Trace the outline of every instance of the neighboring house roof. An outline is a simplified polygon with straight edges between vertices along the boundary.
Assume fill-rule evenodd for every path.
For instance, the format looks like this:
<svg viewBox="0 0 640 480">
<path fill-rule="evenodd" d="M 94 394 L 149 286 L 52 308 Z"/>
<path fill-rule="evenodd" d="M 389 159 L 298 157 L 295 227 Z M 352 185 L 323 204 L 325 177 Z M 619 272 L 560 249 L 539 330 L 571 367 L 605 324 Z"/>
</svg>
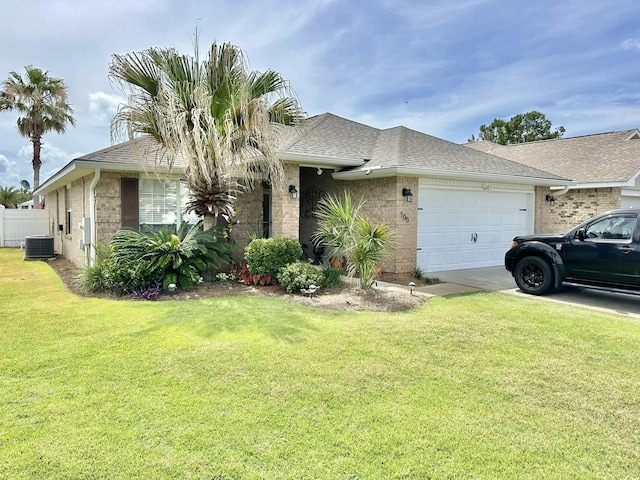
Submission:
<svg viewBox="0 0 640 480">
<path fill-rule="evenodd" d="M 637 177 L 640 173 L 640 131 L 636 129 L 625 130 L 575 137 L 538 141 L 506 146 L 487 141 L 474 142 L 463 145 L 471 149 L 487 153 L 549 172 L 576 181 L 574 188 L 584 188 L 588 186 L 633 186 Z"/>
<path fill-rule="evenodd" d="M 565 186 L 568 181 L 566 177 L 472 149 L 403 127 L 397 127 L 381 130 L 328 113 L 309 118 L 301 127 L 283 127 L 279 155 L 283 161 L 297 163 L 303 166 L 335 168 L 334 178 L 351 179 L 396 176 L 426 176 L 450 179 L 505 182 L 534 185 Z M 35 193 L 40 195 L 61 187 L 98 169 L 102 171 L 139 171 L 147 169 L 156 171 L 163 168 L 158 147 L 148 138 L 118 144 L 74 159 L 40 186 Z M 173 169 L 179 174 L 183 171 L 183 164 L 177 162 Z"/>
</svg>

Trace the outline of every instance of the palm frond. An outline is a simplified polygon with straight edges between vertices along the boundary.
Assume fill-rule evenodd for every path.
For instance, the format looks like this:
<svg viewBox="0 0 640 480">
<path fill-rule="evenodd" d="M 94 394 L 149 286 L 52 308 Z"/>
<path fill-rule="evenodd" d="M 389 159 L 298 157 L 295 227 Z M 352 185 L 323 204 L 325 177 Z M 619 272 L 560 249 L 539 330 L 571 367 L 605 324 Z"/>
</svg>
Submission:
<svg viewBox="0 0 640 480">
<path fill-rule="evenodd" d="M 142 134 L 151 135 L 167 153 L 164 157 L 171 168 L 176 157 L 187 160 L 186 179 L 187 186 L 192 195 L 188 208 L 200 214 L 231 215 L 237 194 L 246 189 L 250 189 L 267 177 L 276 185 L 280 185 L 284 177 L 282 165 L 276 153 L 278 137 L 273 127 L 274 123 L 290 124 L 302 118 L 303 114 L 296 99 L 289 95 L 288 83 L 276 72 L 268 71 L 263 74 L 249 71 L 244 52 L 232 44 L 212 44 L 203 60 L 198 55 L 197 36 L 193 56 L 183 55 L 173 49 L 151 49 L 122 56 L 113 55 L 109 76 L 128 93 L 128 104 L 120 108 L 112 121 L 112 133 L 126 131 L 130 139 Z"/>
</svg>

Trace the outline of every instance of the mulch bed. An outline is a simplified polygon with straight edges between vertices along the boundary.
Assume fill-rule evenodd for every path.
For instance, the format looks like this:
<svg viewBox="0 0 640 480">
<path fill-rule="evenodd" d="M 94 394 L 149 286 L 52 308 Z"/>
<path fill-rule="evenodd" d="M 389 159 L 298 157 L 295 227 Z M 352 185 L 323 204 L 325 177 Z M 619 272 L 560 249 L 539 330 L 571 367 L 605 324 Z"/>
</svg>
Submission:
<svg viewBox="0 0 640 480">
<path fill-rule="evenodd" d="M 168 295 L 161 295 L 157 301 L 164 301 L 168 300 L 177 301 L 200 300 L 209 298 L 240 295 L 257 295 L 282 298 L 294 302 L 315 307 L 338 310 L 391 312 L 407 310 L 418 306 L 426 301 L 426 297 L 419 295 L 411 295 L 409 291 L 392 287 L 374 287 L 369 290 L 362 290 L 355 283 L 324 290 L 322 289 L 312 297 L 287 293 L 284 288 L 277 286 L 262 287 L 258 286 L 246 286 L 240 283 L 232 282 L 216 282 L 204 282 L 189 291 L 181 291 Z M 61 256 L 46 261 L 57 272 L 67 289 L 73 293 L 82 296 L 107 298 L 124 301 L 140 301 L 127 296 L 120 297 L 110 294 L 89 294 L 81 292 L 78 287 L 77 280 L 82 271 L 68 259 Z M 406 286 L 410 282 L 421 283 L 409 276 L 383 276 L 380 280 Z"/>
</svg>

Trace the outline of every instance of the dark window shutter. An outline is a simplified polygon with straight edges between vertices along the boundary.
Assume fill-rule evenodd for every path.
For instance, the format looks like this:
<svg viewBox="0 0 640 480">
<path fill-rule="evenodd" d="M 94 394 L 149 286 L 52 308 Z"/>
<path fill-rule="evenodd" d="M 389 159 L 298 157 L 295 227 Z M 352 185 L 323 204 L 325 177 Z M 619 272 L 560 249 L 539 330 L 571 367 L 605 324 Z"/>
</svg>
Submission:
<svg viewBox="0 0 640 480">
<path fill-rule="evenodd" d="M 138 178 L 121 178 L 121 226 L 139 229 L 139 211 L 138 188 Z"/>
</svg>

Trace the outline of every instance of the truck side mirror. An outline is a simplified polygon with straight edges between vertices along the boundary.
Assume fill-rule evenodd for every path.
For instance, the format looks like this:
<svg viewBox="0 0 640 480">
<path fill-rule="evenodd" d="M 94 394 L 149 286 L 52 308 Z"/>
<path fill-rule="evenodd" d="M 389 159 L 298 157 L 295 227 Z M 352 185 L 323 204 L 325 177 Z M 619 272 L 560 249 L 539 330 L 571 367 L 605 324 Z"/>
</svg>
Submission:
<svg viewBox="0 0 640 480">
<path fill-rule="evenodd" d="M 584 228 L 580 228 L 577 233 L 578 239 L 581 241 L 585 241 L 586 235 L 586 231 Z"/>
</svg>

